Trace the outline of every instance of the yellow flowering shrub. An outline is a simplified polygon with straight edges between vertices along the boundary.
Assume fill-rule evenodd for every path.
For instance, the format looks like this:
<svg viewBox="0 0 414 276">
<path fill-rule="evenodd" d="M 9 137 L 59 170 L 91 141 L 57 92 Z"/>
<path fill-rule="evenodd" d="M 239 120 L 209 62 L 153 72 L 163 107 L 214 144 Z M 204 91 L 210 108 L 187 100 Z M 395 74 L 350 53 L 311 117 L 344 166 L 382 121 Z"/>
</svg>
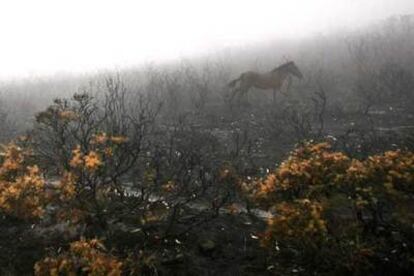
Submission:
<svg viewBox="0 0 414 276">
<path fill-rule="evenodd" d="M 44 212 L 44 205 L 46 204 L 45 187 L 45 182 L 37 166 L 29 166 L 26 161 L 30 152 L 21 148 L 14 144 L 10 144 L 4 148 L 2 163 L 0 169 L 0 210 L 9 215 L 24 219 L 38 218 L 42 216 Z"/>
<path fill-rule="evenodd" d="M 98 133 L 93 136 L 92 141 L 91 143 L 94 144 L 103 145 L 101 144 L 106 144 L 108 140 L 108 135 L 105 133 Z"/>
<path fill-rule="evenodd" d="M 128 140 L 128 138 L 124 136 L 114 136 L 110 137 L 111 142 L 113 142 L 115 144 L 122 144 L 127 142 Z"/>
<path fill-rule="evenodd" d="M 84 222 L 87 216 L 87 215 L 86 211 L 75 207 L 69 207 L 67 208 L 63 208 L 57 211 L 56 214 L 57 221 L 64 222 L 68 222 L 74 225 Z"/>
<path fill-rule="evenodd" d="M 321 204 L 307 199 L 300 199 L 291 203 L 283 202 L 275 206 L 276 215 L 268 220 L 268 230 L 276 234 L 278 233 L 295 238 L 300 238 L 308 235 L 321 234 L 326 233 L 326 223 L 322 218 L 322 214 L 323 208 Z"/>
<path fill-rule="evenodd" d="M 264 235 L 263 244 L 266 245 L 275 237 L 282 239 L 313 239 L 325 235 L 327 231 L 326 222 L 323 218 L 323 208 L 321 204 L 315 201 L 311 201 L 308 199 L 299 199 L 292 202 L 282 202 L 275 205 L 274 209 L 276 213 L 273 217 L 269 218 L 267 223 L 268 227 Z"/>
<path fill-rule="evenodd" d="M 255 195 L 257 200 L 266 199 L 274 193 L 282 193 L 290 195 L 292 198 L 301 197 L 310 197 L 314 191 L 320 189 L 325 189 L 327 185 L 332 185 L 342 180 L 345 174 L 350 161 L 347 156 L 340 152 L 333 152 L 329 144 L 325 143 L 314 144 L 310 143 L 306 143 L 295 150 L 290 154 L 287 160 L 281 163 L 274 173 L 270 173 L 263 179 L 256 181 L 257 186 Z"/>
<path fill-rule="evenodd" d="M 86 168 L 87 171 L 92 173 L 96 171 L 104 165 L 104 159 L 106 159 L 114 157 L 114 147 L 118 146 L 127 142 L 129 138 L 122 136 L 110 136 L 103 132 L 91 136 L 92 138 L 89 144 L 90 149 L 85 151 L 78 144 L 72 151 L 72 157 L 69 163 L 72 168 L 82 169 Z"/>
<path fill-rule="evenodd" d="M 67 109 L 68 110 L 62 110 L 58 112 L 58 116 L 60 120 L 67 121 L 72 121 L 77 120 L 79 116 L 78 115 L 75 111 Z"/>
<path fill-rule="evenodd" d="M 400 150 L 388 151 L 381 155 L 374 155 L 363 161 L 353 160 L 351 165 L 347 171 L 347 182 L 365 186 L 371 186 L 366 188 L 367 189 L 379 188 L 384 189 L 390 194 L 395 194 L 399 192 L 414 194 L 414 153 L 410 152 L 404 152 Z"/>
<path fill-rule="evenodd" d="M 12 143 L 3 148 L 2 157 L 3 155 L 3 161 L 2 165 L 0 169 L 0 175 L 2 178 L 6 177 L 7 179 L 8 174 L 13 174 L 23 167 L 24 157 L 24 151 L 18 146 Z"/>
<path fill-rule="evenodd" d="M 121 275 L 123 263 L 115 257 L 109 254 L 101 241 L 97 239 L 86 240 L 85 238 L 78 241 L 72 242 L 68 251 L 60 254 L 55 257 L 47 257 L 42 260 L 37 262 L 34 267 L 35 275 L 41 276 L 50 275 L 50 276 L 57 275 L 73 275 L 110 276 L 117 276 Z"/>
<path fill-rule="evenodd" d="M 94 135 L 92 140 L 92 144 L 102 145 L 109 144 L 123 144 L 127 142 L 128 140 L 128 138 L 124 136 L 118 135 L 108 135 L 107 133 L 103 132 L 99 133 Z"/>
<path fill-rule="evenodd" d="M 76 193 L 76 176 L 71 172 L 64 172 L 62 177 L 59 183 L 58 190 L 59 188 L 59 200 L 63 202 L 65 202 L 69 201 L 74 198 L 74 197 Z"/>
<path fill-rule="evenodd" d="M 71 167 L 76 168 L 82 169 L 84 166 L 89 172 L 93 172 L 97 170 L 103 163 L 100 156 L 96 151 L 92 150 L 85 154 L 82 152 L 80 146 L 78 145 L 72 152 L 72 158 L 70 162 Z"/>
<path fill-rule="evenodd" d="M 102 164 L 101 158 L 100 157 L 98 153 L 94 151 L 90 151 L 87 155 L 84 156 L 84 160 L 85 166 L 89 171 L 94 171 L 98 169 Z"/>
<path fill-rule="evenodd" d="M 73 149 L 70 156 L 67 168 L 63 173 L 57 187 L 54 199 L 61 208 L 56 212 L 57 218 L 60 221 L 79 223 L 86 220 L 91 213 L 95 212 L 94 208 L 101 208 L 100 206 L 86 204 L 92 196 L 96 201 L 101 203 L 105 202 L 108 203 L 111 199 L 111 194 L 117 190 L 110 187 L 112 183 L 106 182 L 111 171 L 113 164 L 117 164 L 118 160 L 114 157 L 121 144 L 115 144 L 111 140 L 113 136 L 107 135 L 106 133 L 100 132 L 92 136 L 87 145 L 76 145 Z M 119 139 L 118 143 L 120 143 L 120 136 L 115 136 Z M 85 196 L 89 199 L 85 201 Z"/>
<path fill-rule="evenodd" d="M 388 151 L 383 154 L 370 156 L 364 160 L 351 159 L 343 153 L 332 151 L 328 143 L 306 143 L 293 151 L 287 159 L 274 171 L 259 179 L 241 184 L 253 201 L 267 208 L 273 213 L 267 222 L 267 227 L 260 242 L 271 250 L 277 247 L 276 254 L 290 256 L 288 251 L 294 249 L 298 258 L 294 262 L 310 265 L 303 260 L 309 259 L 319 259 L 332 269 L 342 267 L 346 271 L 368 271 L 374 260 L 378 261 L 387 256 L 388 260 L 398 255 L 395 262 L 410 268 L 413 257 L 408 246 L 414 236 L 412 228 L 414 221 L 412 210 L 414 199 L 414 153 L 400 150 Z M 395 255 L 390 254 L 390 248 L 398 248 L 393 250 Z M 390 237 L 390 230 L 395 236 Z"/>
<path fill-rule="evenodd" d="M 398 210 L 392 213 L 399 219 L 409 219 L 405 223 L 414 222 L 414 217 L 410 209 L 412 198 L 414 194 L 414 154 L 411 152 L 404 152 L 400 150 L 388 151 L 383 154 L 371 156 L 364 161 L 353 160 L 347 171 L 345 184 L 345 188 L 350 189 L 349 196 L 354 200 L 355 206 L 359 209 L 364 209 L 372 214 L 372 216 L 376 216 L 378 212 L 378 205 L 386 205 Z"/>
<path fill-rule="evenodd" d="M 72 158 L 70 161 L 70 166 L 74 168 L 78 168 L 82 166 L 84 163 L 83 152 L 82 154 L 81 149 L 79 145 L 77 145 L 75 149 L 72 152 Z"/>
</svg>

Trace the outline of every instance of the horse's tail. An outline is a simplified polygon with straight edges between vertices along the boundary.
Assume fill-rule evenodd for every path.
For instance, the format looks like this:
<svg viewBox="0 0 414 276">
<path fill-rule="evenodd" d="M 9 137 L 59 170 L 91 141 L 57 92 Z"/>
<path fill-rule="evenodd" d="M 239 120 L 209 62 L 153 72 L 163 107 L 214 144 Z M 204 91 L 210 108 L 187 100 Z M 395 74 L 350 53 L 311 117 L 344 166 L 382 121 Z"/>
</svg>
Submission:
<svg viewBox="0 0 414 276">
<path fill-rule="evenodd" d="M 241 77 L 241 75 L 239 78 L 235 79 L 228 83 L 228 86 L 232 88 L 235 86 L 238 81 L 240 81 Z"/>
</svg>

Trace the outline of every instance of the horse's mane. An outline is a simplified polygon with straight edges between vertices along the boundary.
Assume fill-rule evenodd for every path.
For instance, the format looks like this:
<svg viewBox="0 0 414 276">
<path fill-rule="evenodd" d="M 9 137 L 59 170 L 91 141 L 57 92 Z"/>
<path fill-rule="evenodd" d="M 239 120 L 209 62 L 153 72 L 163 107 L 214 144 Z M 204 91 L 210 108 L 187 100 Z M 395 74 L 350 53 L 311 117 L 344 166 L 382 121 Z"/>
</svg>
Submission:
<svg viewBox="0 0 414 276">
<path fill-rule="evenodd" d="M 282 70 L 289 66 L 293 63 L 293 61 L 289 61 L 273 69 L 271 72 L 275 72 L 281 70 Z"/>
</svg>

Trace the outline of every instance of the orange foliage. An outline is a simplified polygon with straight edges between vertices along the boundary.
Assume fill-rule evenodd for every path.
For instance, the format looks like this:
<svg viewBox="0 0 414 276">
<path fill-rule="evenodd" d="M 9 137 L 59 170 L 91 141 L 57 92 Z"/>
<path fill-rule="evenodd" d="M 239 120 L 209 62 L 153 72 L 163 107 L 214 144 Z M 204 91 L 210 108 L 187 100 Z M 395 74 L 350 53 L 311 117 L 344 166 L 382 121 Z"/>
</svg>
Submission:
<svg viewBox="0 0 414 276">
<path fill-rule="evenodd" d="M 98 169 L 98 167 L 102 165 L 102 162 L 98 154 L 94 151 L 90 151 L 84 158 L 85 166 L 87 169 L 88 170 L 92 172 Z"/>
<path fill-rule="evenodd" d="M 274 192 L 291 192 L 293 196 L 308 196 L 312 192 L 311 188 L 315 189 L 322 185 L 329 185 L 334 184 L 343 179 L 344 175 L 349 164 L 350 160 L 347 156 L 340 152 L 332 152 L 329 144 L 325 143 L 315 144 L 307 143 L 293 151 L 287 160 L 281 164 L 275 172 L 268 175 L 263 179 L 256 182 L 257 187 L 255 195 L 257 199 L 265 199 Z"/>
<path fill-rule="evenodd" d="M 92 143 L 95 144 L 105 144 L 108 140 L 108 135 L 105 133 L 99 133 L 101 134 L 97 134 L 93 136 Z"/>
<path fill-rule="evenodd" d="M 72 121 L 77 120 L 79 116 L 78 115 L 77 113 L 71 110 L 63 110 L 58 113 L 58 115 L 60 120 L 65 121 Z"/>
<path fill-rule="evenodd" d="M 353 160 L 352 164 L 347 171 L 348 182 L 358 183 L 360 185 L 373 185 L 378 187 L 378 183 L 382 183 L 381 188 L 385 188 L 389 193 L 402 192 L 414 193 L 414 153 L 410 152 L 403 152 L 399 150 L 396 151 L 388 151 L 381 155 L 370 156 L 367 160 L 363 161 Z"/>
<path fill-rule="evenodd" d="M 266 243 L 270 237 L 274 236 L 288 238 L 295 238 L 293 239 L 319 236 L 325 234 L 327 230 L 326 226 L 326 222 L 322 217 L 323 208 L 321 204 L 315 201 L 311 201 L 307 199 L 300 199 L 293 202 L 283 202 L 275 205 L 276 215 L 268 219 L 268 227 L 265 236 L 268 238 L 263 241 L 266 245 Z"/>
<path fill-rule="evenodd" d="M 110 136 L 103 132 L 95 135 L 94 136 L 92 140 L 92 144 L 96 144 L 101 145 L 106 144 L 109 142 L 113 143 L 114 144 L 122 144 L 127 142 L 128 140 L 128 138 L 124 136 L 116 135 Z"/>
<path fill-rule="evenodd" d="M 112 136 L 111 139 L 112 142 L 116 144 L 122 144 L 127 142 L 128 140 L 128 138 L 124 136 Z"/>
<path fill-rule="evenodd" d="M 58 190 L 59 188 L 59 198 L 62 202 L 66 202 L 70 200 L 75 196 L 76 192 L 76 188 L 75 184 L 76 180 L 76 176 L 73 173 L 69 172 L 65 172 L 62 177 L 59 183 Z"/>
<path fill-rule="evenodd" d="M 252 198 L 256 203 L 260 203 L 275 211 L 275 215 L 269 219 L 267 228 L 263 241 L 265 245 L 273 239 L 288 239 L 292 238 L 304 240 L 308 240 L 316 235 L 322 236 L 326 234 L 329 221 L 324 218 L 324 210 L 331 208 L 329 199 L 331 195 L 341 195 L 358 210 L 365 209 L 375 216 L 378 200 L 386 200 L 389 206 L 395 207 L 393 216 L 404 216 L 404 222 L 412 221 L 413 217 L 407 219 L 404 210 L 404 200 L 409 204 L 414 191 L 414 156 L 413 152 L 393 151 L 388 151 L 381 155 L 374 155 L 362 161 L 350 158 L 343 153 L 332 151 L 330 145 L 326 143 L 313 144 L 305 143 L 304 145 L 294 150 L 285 162 L 284 162 L 273 172 L 261 179 L 252 181 L 253 185 L 245 184 L 246 187 L 255 187 L 245 190 L 250 192 Z M 324 208 L 320 203 L 324 201 Z"/>
<path fill-rule="evenodd" d="M 0 210 L 9 215 L 25 219 L 38 218 L 42 216 L 44 212 L 44 205 L 46 204 L 45 189 L 45 182 L 37 166 L 28 166 L 25 161 L 29 153 L 14 144 L 10 144 L 5 147 L 3 154 L 4 158 L 0 168 Z"/>
<path fill-rule="evenodd" d="M 56 257 L 47 257 L 36 263 L 34 268 L 35 272 L 35 275 L 77 275 L 81 271 L 87 275 L 100 276 L 108 275 L 111 276 L 117 276 L 121 275 L 122 262 L 107 253 L 105 248 L 101 241 L 97 239 L 85 240 L 87 239 L 81 239 L 81 240 L 73 242 L 70 245 L 69 251 L 63 253 Z"/>
<path fill-rule="evenodd" d="M 84 165 L 87 170 L 91 172 L 93 172 L 97 170 L 102 164 L 102 162 L 101 158 L 97 152 L 92 150 L 85 154 L 82 152 L 80 146 L 78 145 L 72 152 L 72 158 L 70 162 L 71 167 L 81 169 L 83 165 Z"/>
<path fill-rule="evenodd" d="M 72 151 L 72 158 L 70 162 L 70 166 L 74 168 L 78 168 L 82 166 L 84 164 L 83 155 L 83 154 L 79 145 Z"/>
</svg>

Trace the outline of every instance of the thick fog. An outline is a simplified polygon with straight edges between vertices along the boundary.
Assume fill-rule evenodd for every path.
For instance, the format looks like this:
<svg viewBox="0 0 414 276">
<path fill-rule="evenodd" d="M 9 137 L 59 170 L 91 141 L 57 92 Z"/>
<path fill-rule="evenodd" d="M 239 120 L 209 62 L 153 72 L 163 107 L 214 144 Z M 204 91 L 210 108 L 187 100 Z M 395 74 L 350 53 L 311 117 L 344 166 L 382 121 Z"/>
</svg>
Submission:
<svg viewBox="0 0 414 276">
<path fill-rule="evenodd" d="M 414 265 L 414 0 L 274 0 L 270 1 L 214 0 L 205 1 L 41 0 L 0 0 L 0 275 L 300 275 L 413 275 Z"/>
<path fill-rule="evenodd" d="M 265 43 L 270 40 L 285 39 L 296 39 L 317 35 L 352 30 L 392 15 L 409 14 L 414 12 L 414 4 L 412 0 L 373 0 L 359 1 L 355 0 L 269 1 L 181 1 L 97 1 L 65 1 L 43 0 L 39 1 L 23 0 L 5 0 L 0 2 L 0 80 L 33 76 L 49 75 L 58 72 L 88 72 L 104 68 L 119 68 L 154 62 L 160 62 L 192 57 L 202 54 L 207 54 L 224 49 L 246 45 Z"/>
</svg>

